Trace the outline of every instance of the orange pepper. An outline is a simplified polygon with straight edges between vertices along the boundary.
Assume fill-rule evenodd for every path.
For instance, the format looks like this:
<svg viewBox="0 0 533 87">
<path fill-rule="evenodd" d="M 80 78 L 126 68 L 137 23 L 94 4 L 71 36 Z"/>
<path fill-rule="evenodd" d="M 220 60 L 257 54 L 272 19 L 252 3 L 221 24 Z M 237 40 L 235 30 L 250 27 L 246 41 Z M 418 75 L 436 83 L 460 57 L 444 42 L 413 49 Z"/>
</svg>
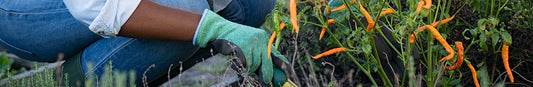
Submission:
<svg viewBox="0 0 533 87">
<path fill-rule="evenodd" d="M 505 43 L 505 41 L 502 46 L 502 58 L 504 65 L 505 68 L 511 82 L 512 83 L 514 83 L 514 78 L 510 68 L 508 58 L 509 60 L 509 45 L 508 47 Z"/>
<path fill-rule="evenodd" d="M 290 1 L 289 5 L 290 3 L 289 9 L 290 13 L 290 17 L 292 25 L 295 30 L 296 33 L 300 32 L 299 31 L 299 29 L 297 19 L 297 14 L 296 10 L 297 8 L 297 4 L 295 0 L 290 0 Z"/>
<path fill-rule="evenodd" d="M 366 9 L 365 11 L 365 9 L 361 4 L 359 0 L 360 11 L 361 10 L 365 17 L 368 23 L 367 30 L 368 31 L 372 32 L 373 30 L 373 28 L 375 24 L 374 20 L 372 19 L 367 11 Z"/>
<path fill-rule="evenodd" d="M 438 27 L 436 26 L 441 25 L 442 25 L 452 20 L 455 16 L 454 14 L 452 17 L 445 19 L 444 19 L 440 21 L 440 25 L 439 23 L 439 21 L 435 22 L 431 24 L 433 27 Z"/>
<path fill-rule="evenodd" d="M 451 60 L 449 59 L 453 58 L 454 54 L 455 54 L 452 48 L 451 47 L 442 36 L 435 28 L 429 25 L 426 25 L 426 29 L 428 29 L 435 38 L 436 39 L 442 44 L 445 49 L 449 54 L 450 55 L 446 56 L 440 60 L 438 61 L 441 62 L 445 60 Z"/>
<path fill-rule="evenodd" d="M 321 34 L 320 34 L 319 39 L 320 41 L 325 33 L 326 29 L 326 28 L 322 28 Z M 335 23 L 336 20 L 334 19 L 329 19 L 326 24 L 328 26 L 330 25 L 328 24 Z"/>
<path fill-rule="evenodd" d="M 267 52 L 268 58 L 270 58 L 272 45 L 274 40 L 276 36 L 276 32 L 273 32 L 273 33 L 270 38 L 268 43 Z M 280 31 L 285 27 L 285 23 L 281 23 L 280 26 Z"/>
<path fill-rule="evenodd" d="M 415 34 L 411 34 L 410 37 L 409 41 L 410 43 L 414 43 L 415 36 L 413 35 Z"/>
<path fill-rule="evenodd" d="M 452 17 L 446 19 L 440 20 L 440 24 L 439 25 L 439 21 L 432 23 L 431 26 L 436 27 L 440 25 L 442 25 L 452 20 L 455 16 L 454 14 Z M 425 26 L 421 26 L 423 27 L 419 27 L 416 32 L 414 32 L 411 36 L 410 38 L 413 38 L 409 40 L 411 41 L 409 42 L 412 43 L 414 42 L 414 38 L 415 38 L 413 34 L 417 35 L 415 34 L 418 34 L 416 33 L 419 32 L 425 29 Z"/>
<path fill-rule="evenodd" d="M 455 42 L 456 46 L 456 47 L 458 51 L 457 53 L 458 53 L 456 62 L 454 66 L 449 66 L 444 69 L 451 70 L 455 70 L 462 66 L 464 53 L 463 50 L 464 52 L 463 43 L 461 42 Z"/>
<path fill-rule="evenodd" d="M 423 6 L 425 2 L 422 0 L 418 3 L 416 10 L 416 12 L 420 12 L 420 11 Z"/>
<path fill-rule="evenodd" d="M 475 68 L 470 64 L 467 65 L 471 71 L 474 82 L 476 86 L 476 87 L 480 87 L 477 77 L 477 74 Z"/>
<path fill-rule="evenodd" d="M 322 57 L 334 54 L 346 51 L 346 48 L 342 47 L 337 48 L 331 49 L 327 51 L 312 57 L 314 59 L 318 59 Z"/>
<path fill-rule="evenodd" d="M 331 12 L 344 10 L 346 7 L 345 5 L 342 5 L 336 8 L 331 10 Z M 353 0 L 352 3 L 355 3 L 356 0 Z"/>
<path fill-rule="evenodd" d="M 394 14 L 395 13 L 393 9 L 389 8 L 385 10 L 380 13 L 380 16 L 388 14 Z"/>
<path fill-rule="evenodd" d="M 430 8 L 432 4 L 432 0 L 424 0 L 425 2 L 425 6 L 421 7 L 423 8 L 428 9 L 430 9 Z"/>
<path fill-rule="evenodd" d="M 343 6 L 339 6 L 338 8 L 332 9 L 331 8 L 331 12 L 344 10 L 346 8 L 345 5 L 341 5 Z"/>
</svg>

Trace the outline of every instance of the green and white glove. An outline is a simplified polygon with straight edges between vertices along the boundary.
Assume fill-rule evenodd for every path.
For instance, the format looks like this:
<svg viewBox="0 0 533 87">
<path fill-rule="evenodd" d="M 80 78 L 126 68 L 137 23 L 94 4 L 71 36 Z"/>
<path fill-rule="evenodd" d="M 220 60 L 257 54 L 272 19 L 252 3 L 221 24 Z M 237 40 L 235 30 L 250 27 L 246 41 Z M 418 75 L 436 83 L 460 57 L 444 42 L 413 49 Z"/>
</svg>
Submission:
<svg viewBox="0 0 533 87">
<path fill-rule="evenodd" d="M 261 66 L 262 79 L 264 83 L 268 83 L 272 80 L 273 76 L 273 67 L 272 58 L 268 58 L 267 55 L 268 38 L 267 34 L 264 30 L 240 24 L 232 22 L 227 20 L 215 13 L 206 9 L 196 31 L 194 38 L 193 43 L 201 47 L 205 47 L 209 42 L 214 42 L 210 44 L 214 44 L 216 49 L 218 44 L 227 48 L 229 43 L 237 45 L 227 49 L 219 47 L 217 48 L 223 50 L 219 53 L 229 55 L 236 52 L 238 57 L 242 58 L 244 55 L 246 64 L 245 66 L 249 73 L 253 73 Z M 278 55 L 275 54 L 274 56 L 283 56 L 278 53 Z M 230 42 L 224 42 L 228 40 Z M 227 53 L 231 51 L 232 53 Z"/>
</svg>

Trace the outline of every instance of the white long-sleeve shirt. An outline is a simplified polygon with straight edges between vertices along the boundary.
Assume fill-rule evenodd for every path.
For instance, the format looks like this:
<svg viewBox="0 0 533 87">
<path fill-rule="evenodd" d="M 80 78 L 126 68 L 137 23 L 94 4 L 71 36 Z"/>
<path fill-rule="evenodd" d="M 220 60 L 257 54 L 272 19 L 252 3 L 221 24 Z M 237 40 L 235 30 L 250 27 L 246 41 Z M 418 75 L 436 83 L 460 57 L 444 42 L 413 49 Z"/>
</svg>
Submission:
<svg viewBox="0 0 533 87">
<path fill-rule="evenodd" d="M 126 22 L 135 10 L 140 3 L 141 0 L 62 0 L 65 4 L 69 11 L 73 16 L 76 19 L 87 26 L 89 26 L 89 29 L 93 32 L 100 35 L 105 38 L 110 38 L 117 37 L 122 25 Z M 207 0 L 213 6 L 212 10 L 219 11 L 225 8 L 232 0 Z"/>
<path fill-rule="evenodd" d="M 139 4 L 141 0 L 63 0 L 69 11 L 76 19 L 84 24 L 89 26 L 89 29 L 93 32 L 102 36 L 108 38 L 116 37 L 121 27 L 128 19 L 132 14 Z"/>
</svg>

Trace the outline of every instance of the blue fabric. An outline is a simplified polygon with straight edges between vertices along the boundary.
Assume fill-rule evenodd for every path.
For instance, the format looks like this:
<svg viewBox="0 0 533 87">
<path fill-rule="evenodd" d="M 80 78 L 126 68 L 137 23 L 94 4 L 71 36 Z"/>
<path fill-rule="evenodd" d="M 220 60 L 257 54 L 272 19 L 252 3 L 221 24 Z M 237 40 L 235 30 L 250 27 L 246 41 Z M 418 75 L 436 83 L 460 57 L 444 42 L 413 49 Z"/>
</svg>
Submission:
<svg viewBox="0 0 533 87">
<path fill-rule="evenodd" d="M 59 53 L 63 53 L 66 59 L 73 56 L 79 52 L 84 51 L 82 55 L 82 67 L 92 62 L 94 69 L 82 68 L 86 75 L 88 70 L 92 70 L 97 75 L 101 75 L 105 66 L 109 61 L 113 61 L 113 68 L 124 71 L 135 70 L 138 84 L 142 84 L 141 79 L 143 73 L 150 65 L 155 64 L 156 67 L 150 69 L 146 74 L 149 81 L 162 77 L 166 78 L 166 74 L 170 65 L 179 66 L 179 62 L 183 62 L 183 68 L 186 69 L 206 58 L 212 56 L 210 51 L 211 45 L 204 48 L 200 48 L 193 46 L 191 42 L 140 39 L 123 37 L 113 38 L 104 38 L 90 31 L 87 26 L 83 25 L 71 16 L 64 4 L 61 0 L 40 0 L 36 1 L 14 0 L 0 0 L 0 40 L 0 45 L 20 57 L 25 59 L 43 62 L 55 62 Z M 218 12 L 225 18 L 231 20 L 239 20 L 238 23 L 258 27 L 265 21 L 265 16 L 271 11 L 275 4 L 275 0 L 237 0 L 234 4 L 226 8 L 226 12 Z M 205 9 L 210 8 L 206 0 L 155 0 L 154 1 L 170 7 L 178 8 L 198 13 L 200 13 Z"/>
<path fill-rule="evenodd" d="M 228 20 L 242 24 L 254 27 L 259 27 L 265 22 L 267 14 L 268 14 L 272 11 L 276 4 L 276 0 L 233 0 L 226 8 L 216 13 Z"/>
<path fill-rule="evenodd" d="M 35 61 L 39 61 L 50 62 L 57 61 L 57 57 L 59 53 L 64 53 L 66 57 L 72 56 L 84 49 L 87 46 L 101 37 L 93 33 L 84 25 L 80 23 L 71 16 L 61 0 L 48 0 L 36 1 L 14 0 L 0 0 L 0 25 L 0 45 L 1 45 L 11 52 L 22 58 Z"/>
</svg>

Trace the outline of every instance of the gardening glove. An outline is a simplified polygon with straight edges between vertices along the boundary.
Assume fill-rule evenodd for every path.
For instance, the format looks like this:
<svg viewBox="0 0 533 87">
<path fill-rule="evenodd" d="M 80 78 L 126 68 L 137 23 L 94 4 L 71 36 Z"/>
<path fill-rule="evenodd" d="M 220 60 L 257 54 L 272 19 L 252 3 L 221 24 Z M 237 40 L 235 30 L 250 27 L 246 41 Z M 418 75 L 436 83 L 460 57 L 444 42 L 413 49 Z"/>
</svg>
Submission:
<svg viewBox="0 0 533 87">
<path fill-rule="evenodd" d="M 268 69 L 266 68 L 258 68 L 261 70 L 257 70 L 253 73 L 255 74 L 251 77 L 257 77 L 256 75 L 258 75 L 258 80 L 264 80 L 264 77 L 265 79 L 267 75 L 272 75 L 272 83 L 273 83 L 275 87 L 279 87 L 283 84 L 287 82 L 287 74 L 284 73 L 293 69 L 287 65 L 289 64 L 289 63 L 287 59 L 277 51 L 276 52 L 273 48 L 272 51 L 272 60 L 274 65 L 273 72 L 261 72 L 265 70 L 262 69 Z M 231 65 L 232 69 L 233 69 L 239 72 L 244 70 L 241 69 L 246 68 L 241 64 L 246 64 L 246 60 L 242 51 L 238 46 L 233 43 L 223 39 L 217 39 L 209 43 L 214 46 L 214 50 L 215 50 L 222 54 L 227 55 L 233 55 L 237 57 L 237 59 L 232 59 L 233 64 Z M 260 66 L 263 66 L 267 64 L 264 64 Z M 279 70 L 283 68 L 283 71 Z M 266 87 L 266 84 L 262 84 L 265 85 Z"/>
<path fill-rule="evenodd" d="M 209 10 L 205 10 L 202 18 L 198 26 L 193 43 L 194 44 L 201 47 L 205 47 L 209 41 L 213 45 L 218 48 L 220 53 L 227 55 L 236 54 L 237 57 L 241 58 L 245 58 L 243 62 L 248 73 L 252 73 L 256 71 L 261 66 L 261 72 L 264 73 L 261 77 L 264 83 L 268 83 L 272 80 L 273 74 L 273 69 L 272 58 L 268 58 L 267 53 L 267 45 L 268 39 L 267 33 L 263 30 L 240 24 L 229 21 Z M 217 47 L 217 45 L 224 47 Z M 276 56 L 281 56 L 279 55 L 273 55 Z"/>
</svg>

